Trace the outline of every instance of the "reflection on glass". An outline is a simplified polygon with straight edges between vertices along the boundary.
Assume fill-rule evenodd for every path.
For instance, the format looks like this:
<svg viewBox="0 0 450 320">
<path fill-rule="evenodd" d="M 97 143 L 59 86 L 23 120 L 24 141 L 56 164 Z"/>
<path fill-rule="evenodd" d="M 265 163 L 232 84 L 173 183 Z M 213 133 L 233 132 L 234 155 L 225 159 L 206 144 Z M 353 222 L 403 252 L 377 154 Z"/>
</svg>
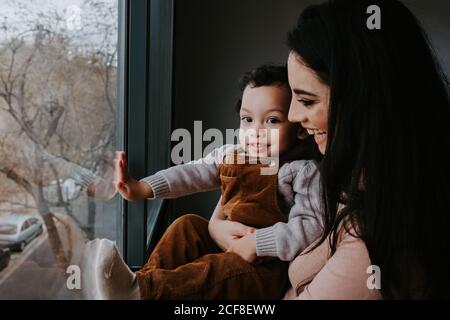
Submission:
<svg viewBox="0 0 450 320">
<path fill-rule="evenodd" d="M 118 200 L 113 185 L 114 157 L 116 148 L 116 102 L 118 5 L 117 0 L 1 0 L 0 5 L 0 299 L 73 299 L 82 298 L 80 289 L 67 286 L 69 265 L 78 265 L 85 241 L 95 238 L 120 239 Z"/>
</svg>

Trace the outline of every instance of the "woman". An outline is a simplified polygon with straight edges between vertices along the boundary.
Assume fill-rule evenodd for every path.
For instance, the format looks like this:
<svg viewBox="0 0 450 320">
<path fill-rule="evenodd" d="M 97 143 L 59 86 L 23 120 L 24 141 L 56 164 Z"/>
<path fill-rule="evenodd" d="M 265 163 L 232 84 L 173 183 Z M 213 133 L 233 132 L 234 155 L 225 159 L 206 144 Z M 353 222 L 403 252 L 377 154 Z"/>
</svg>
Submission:
<svg viewBox="0 0 450 320">
<path fill-rule="evenodd" d="M 291 121 L 299 123 L 315 136 L 315 140 L 324 156 L 321 166 L 325 223 L 323 236 L 311 247 L 290 264 L 289 274 L 293 288 L 287 297 L 345 299 L 450 298 L 449 258 L 450 242 L 447 233 L 450 217 L 449 159 L 450 139 L 446 129 L 450 118 L 448 83 L 434 55 L 426 36 L 419 23 L 409 10 L 398 1 L 337 0 L 309 7 L 303 11 L 295 28 L 289 33 L 287 42 L 290 52 L 288 62 L 289 80 L 293 94 L 289 117 Z M 381 29 L 369 30 L 365 22 L 371 16 L 365 12 L 370 5 L 378 5 L 381 11 Z"/>
</svg>

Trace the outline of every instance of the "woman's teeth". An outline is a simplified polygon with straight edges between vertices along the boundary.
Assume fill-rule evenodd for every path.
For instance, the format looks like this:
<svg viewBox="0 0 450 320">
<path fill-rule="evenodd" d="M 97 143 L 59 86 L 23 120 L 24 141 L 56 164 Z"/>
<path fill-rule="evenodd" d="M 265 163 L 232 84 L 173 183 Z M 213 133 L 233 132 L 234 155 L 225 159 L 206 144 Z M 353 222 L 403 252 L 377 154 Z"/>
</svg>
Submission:
<svg viewBox="0 0 450 320">
<path fill-rule="evenodd" d="M 311 135 L 322 135 L 328 133 L 325 131 L 319 130 L 307 129 L 308 134 Z"/>
</svg>

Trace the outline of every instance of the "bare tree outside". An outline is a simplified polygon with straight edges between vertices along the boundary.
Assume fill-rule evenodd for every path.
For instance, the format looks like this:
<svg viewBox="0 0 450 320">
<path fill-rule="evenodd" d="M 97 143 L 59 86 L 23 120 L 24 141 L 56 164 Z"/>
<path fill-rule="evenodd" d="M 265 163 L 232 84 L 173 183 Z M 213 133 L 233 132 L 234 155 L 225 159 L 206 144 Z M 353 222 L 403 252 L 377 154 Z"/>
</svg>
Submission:
<svg viewBox="0 0 450 320">
<path fill-rule="evenodd" d="M 43 221 L 49 249 L 54 261 L 49 267 L 63 274 L 68 266 L 75 260 L 77 238 L 80 243 L 96 236 L 95 227 L 99 203 L 111 201 L 114 195 L 113 176 L 114 165 L 117 64 L 117 33 L 118 25 L 117 0 L 84 0 L 63 1 L 65 6 L 56 6 L 50 0 L 6 0 L 8 9 L 6 14 L 0 10 L 0 217 L 12 214 L 26 214 L 39 216 Z M 114 220 L 115 213 L 110 213 L 110 219 Z M 2 284 L 0 271 L 0 293 Z"/>
</svg>

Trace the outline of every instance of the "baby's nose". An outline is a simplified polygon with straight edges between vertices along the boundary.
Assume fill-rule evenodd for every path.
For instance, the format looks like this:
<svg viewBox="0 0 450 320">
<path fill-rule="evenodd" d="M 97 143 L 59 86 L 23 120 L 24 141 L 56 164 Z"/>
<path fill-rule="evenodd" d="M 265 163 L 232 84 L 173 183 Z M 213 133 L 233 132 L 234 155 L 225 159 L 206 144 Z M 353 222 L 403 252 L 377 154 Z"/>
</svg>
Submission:
<svg viewBox="0 0 450 320">
<path fill-rule="evenodd" d="M 263 128 L 254 128 L 256 129 L 251 129 L 250 134 L 248 134 L 252 137 L 261 138 L 263 138 L 267 136 L 267 129 Z"/>
</svg>

